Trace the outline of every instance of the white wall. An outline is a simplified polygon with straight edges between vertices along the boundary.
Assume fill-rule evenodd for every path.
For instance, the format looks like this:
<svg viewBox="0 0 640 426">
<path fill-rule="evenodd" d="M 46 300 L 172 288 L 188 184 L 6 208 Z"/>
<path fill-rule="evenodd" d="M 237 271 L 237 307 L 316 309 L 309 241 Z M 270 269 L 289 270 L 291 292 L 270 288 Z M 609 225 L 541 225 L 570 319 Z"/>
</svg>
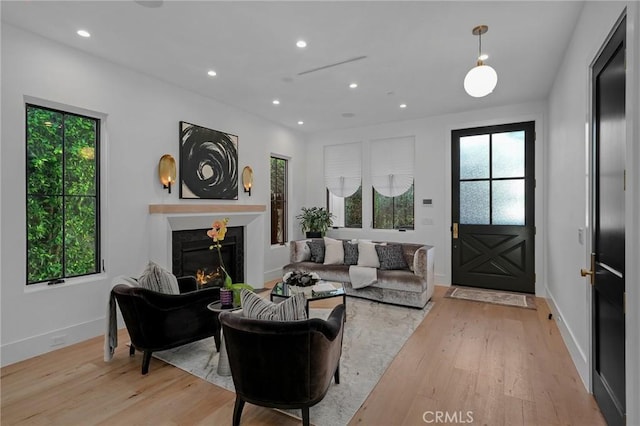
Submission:
<svg viewBox="0 0 640 426">
<path fill-rule="evenodd" d="M 371 188 L 368 144 L 371 140 L 407 136 L 415 136 L 415 227 L 414 231 L 380 230 L 371 228 L 371 191 L 363 190 L 363 228 L 331 230 L 328 234 L 342 238 L 369 238 L 380 240 L 415 242 L 433 245 L 436 249 L 435 265 L 436 283 L 449 285 L 451 281 L 451 130 L 524 121 L 535 121 L 537 134 L 536 151 L 536 176 L 538 184 L 536 191 L 536 271 L 538 278 L 536 285 L 536 294 L 540 294 L 545 289 L 541 279 L 544 275 L 544 263 L 542 235 L 544 235 L 544 199 L 542 192 L 544 177 L 543 159 L 544 147 L 544 103 L 532 103 L 504 107 L 478 110 L 359 128 L 320 133 L 310 137 L 307 155 L 307 205 L 326 205 L 322 162 L 316 160 L 323 157 L 324 145 L 363 142 L 363 188 Z M 432 207 L 422 206 L 422 199 L 433 199 Z M 482 100 L 478 100 L 478 105 L 482 106 Z"/>
<path fill-rule="evenodd" d="M 148 260 L 149 224 L 148 205 L 166 203 L 198 203 L 193 200 L 180 201 L 177 189 L 168 195 L 157 180 L 157 163 L 162 154 L 169 153 L 178 158 L 178 122 L 182 120 L 239 135 L 239 166 L 252 165 L 255 175 L 252 196 L 240 192 L 238 201 L 210 201 L 214 203 L 268 204 L 270 199 L 269 170 L 269 154 L 276 153 L 290 157 L 295 166 L 292 171 L 292 192 L 294 196 L 304 194 L 303 163 L 306 157 L 304 139 L 301 134 L 187 91 L 10 26 L 2 24 L 2 106 L 1 183 L 2 211 L 1 305 L 2 317 L 1 344 L 3 365 L 51 350 L 51 337 L 63 335 L 67 345 L 102 333 L 106 302 L 112 279 L 118 275 L 139 275 Z M 103 154 L 103 213 L 105 273 L 86 279 L 71 279 L 67 284 L 50 287 L 43 284 L 25 287 L 25 176 L 24 107 L 26 96 L 97 113 L 104 117 Z M 265 230 L 265 269 L 280 267 L 289 259 L 287 247 L 272 249 L 269 244 L 269 226 Z"/>
<path fill-rule="evenodd" d="M 580 268 L 588 267 L 590 251 L 588 221 L 588 129 L 590 105 L 590 67 L 624 9 L 629 5 L 627 51 L 627 116 L 629 124 L 627 135 L 628 163 L 627 212 L 627 229 L 629 237 L 627 243 L 627 331 L 628 339 L 627 378 L 628 390 L 627 394 L 628 424 L 640 424 L 640 399 L 639 368 L 640 360 L 638 308 L 640 308 L 638 259 L 639 255 L 638 216 L 639 212 L 638 201 L 638 54 L 639 50 L 637 5 L 632 2 L 586 2 L 552 89 L 549 101 L 549 134 L 546 154 L 547 172 L 547 292 L 566 344 L 585 384 L 589 387 L 590 329 L 590 287 L 587 280 L 579 276 Z M 578 241 L 579 228 L 585 228 L 585 244 Z"/>
</svg>

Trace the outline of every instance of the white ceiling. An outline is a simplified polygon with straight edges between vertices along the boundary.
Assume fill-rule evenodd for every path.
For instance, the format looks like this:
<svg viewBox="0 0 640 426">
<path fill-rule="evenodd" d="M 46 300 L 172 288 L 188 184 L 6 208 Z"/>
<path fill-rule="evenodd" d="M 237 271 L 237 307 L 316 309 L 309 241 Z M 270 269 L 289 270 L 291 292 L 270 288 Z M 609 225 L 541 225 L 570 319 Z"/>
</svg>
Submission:
<svg viewBox="0 0 640 426">
<path fill-rule="evenodd" d="M 147 2 L 161 7 L 145 7 L 133 1 L 2 1 L 2 21 L 74 47 L 300 131 L 310 132 L 359 126 L 546 99 L 583 5 L 577 1 L 492 2 L 476 1 L 337 1 L 257 2 L 179 1 Z M 475 64 L 479 39 L 471 34 L 472 27 L 487 24 L 490 30 L 482 38 L 483 50 L 490 55 L 486 63 L 494 67 L 499 75 L 498 86 L 492 94 L 482 99 L 470 98 L 464 91 L 462 82 L 467 71 Z M 360 56 L 364 59 L 302 75 L 300 73 Z M 82 27 L 93 35 L 88 39 L 79 38 L 75 32 Z M 303 50 L 296 47 L 297 39 L 305 39 L 309 45 Z M 205 73 L 214 68 L 218 75 L 212 79 Z M 358 89 L 349 89 L 350 82 L 358 82 Z M 277 107 L 271 103 L 276 97 L 281 103 Z"/>
</svg>

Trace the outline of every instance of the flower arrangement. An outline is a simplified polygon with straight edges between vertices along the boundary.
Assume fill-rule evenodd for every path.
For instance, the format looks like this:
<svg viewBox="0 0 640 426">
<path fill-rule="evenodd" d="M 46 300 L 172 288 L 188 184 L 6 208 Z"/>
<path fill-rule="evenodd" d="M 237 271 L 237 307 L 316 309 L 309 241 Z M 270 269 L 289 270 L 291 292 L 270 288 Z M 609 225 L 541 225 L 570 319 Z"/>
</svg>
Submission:
<svg viewBox="0 0 640 426">
<path fill-rule="evenodd" d="M 318 274 L 314 272 L 290 271 L 284 275 L 283 280 L 286 284 L 290 286 L 305 287 L 311 287 L 321 279 Z"/>
<path fill-rule="evenodd" d="M 224 283 L 224 287 L 230 287 L 232 283 L 232 279 L 225 268 L 221 252 L 221 241 L 223 241 L 227 231 L 227 224 L 230 218 L 225 218 L 222 220 L 217 220 L 212 223 L 212 229 L 206 232 L 208 236 L 213 239 L 213 244 L 209 248 L 210 250 L 217 249 L 219 260 L 220 267 L 225 274 Z"/>
<path fill-rule="evenodd" d="M 222 244 L 220 242 L 224 240 L 227 230 L 227 225 L 229 221 L 229 218 L 225 218 L 221 220 L 217 220 L 212 223 L 212 229 L 207 231 L 207 235 L 213 240 L 213 244 L 208 248 L 211 250 L 217 249 L 220 268 L 224 274 L 224 282 L 223 287 L 233 291 L 233 304 L 236 306 L 240 306 L 240 291 L 244 288 L 253 291 L 253 287 L 244 283 L 233 283 L 232 279 L 226 269 L 224 265 L 221 250 Z"/>
</svg>

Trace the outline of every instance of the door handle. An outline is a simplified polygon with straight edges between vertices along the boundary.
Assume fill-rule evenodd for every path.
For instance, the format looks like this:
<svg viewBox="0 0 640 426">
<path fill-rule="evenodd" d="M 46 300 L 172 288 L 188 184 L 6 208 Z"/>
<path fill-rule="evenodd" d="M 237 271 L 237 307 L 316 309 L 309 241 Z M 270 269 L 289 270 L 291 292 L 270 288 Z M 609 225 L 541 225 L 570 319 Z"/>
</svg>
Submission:
<svg viewBox="0 0 640 426">
<path fill-rule="evenodd" d="M 590 268 L 589 270 L 582 268 L 580 271 L 581 276 L 584 277 L 589 276 L 590 278 L 590 284 L 594 286 L 595 274 L 595 253 L 591 253 L 591 263 Z"/>
<path fill-rule="evenodd" d="M 593 276 L 593 271 L 582 268 L 580 271 L 580 273 L 582 277 L 586 277 L 587 275 L 592 276 Z"/>
<path fill-rule="evenodd" d="M 453 223 L 452 229 L 453 239 L 458 239 L 458 223 Z"/>
</svg>

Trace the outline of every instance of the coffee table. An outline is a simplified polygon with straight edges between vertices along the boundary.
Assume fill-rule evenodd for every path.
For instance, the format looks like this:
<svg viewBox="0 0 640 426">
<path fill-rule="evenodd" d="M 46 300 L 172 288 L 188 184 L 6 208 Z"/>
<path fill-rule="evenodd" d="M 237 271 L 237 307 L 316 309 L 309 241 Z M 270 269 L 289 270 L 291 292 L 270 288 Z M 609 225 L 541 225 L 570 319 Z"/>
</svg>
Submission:
<svg viewBox="0 0 640 426">
<path fill-rule="evenodd" d="M 306 298 L 305 310 L 308 318 L 309 314 L 309 306 L 310 302 L 325 299 L 337 297 L 342 297 L 343 301 L 342 302 L 345 306 L 346 310 L 346 293 L 343 286 L 332 291 L 312 292 L 311 296 Z M 289 291 L 289 286 L 283 282 L 278 282 L 273 288 L 270 294 L 270 300 L 273 301 L 274 297 L 285 298 L 289 298 L 294 294 Z"/>
</svg>

